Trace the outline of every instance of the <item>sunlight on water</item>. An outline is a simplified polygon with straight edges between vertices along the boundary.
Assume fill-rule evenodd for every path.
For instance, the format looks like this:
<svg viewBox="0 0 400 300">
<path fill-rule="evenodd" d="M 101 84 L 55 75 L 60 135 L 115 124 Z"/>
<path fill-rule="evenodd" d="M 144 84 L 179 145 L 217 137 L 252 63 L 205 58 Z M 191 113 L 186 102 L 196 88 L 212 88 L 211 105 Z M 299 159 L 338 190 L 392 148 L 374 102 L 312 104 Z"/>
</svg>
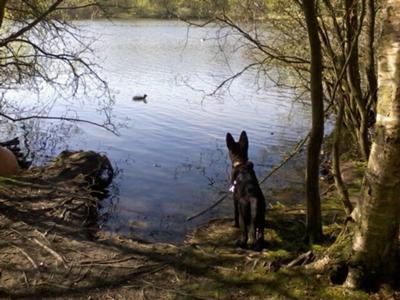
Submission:
<svg viewBox="0 0 400 300">
<path fill-rule="evenodd" d="M 228 188 L 229 167 L 225 142 L 225 135 L 227 130 L 237 137 L 242 130 L 246 130 L 250 140 L 250 159 L 254 162 L 259 176 L 265 175 L 306 132 L 309 125 L 308 108 L 292 101 L 295 95 L 291 92 L 270 87 L 259 89 L 255 80 L 256 70 L 246 73 L 233 82 L 228 92 L 216 97 L 204 97 L 226 78 L 250 63 L 239 50 L 222 56 L 215 38 L 216 28 L 199 28 L 188 31 L 185 24 L 173 21 L 140 20 L 136 21 L 99 21 L 78 23 L 85 33 L 98 39 L 93 45 L 97 57 L 96 61 L 102 66 L 101 74 L 108 82 L 115 95 L 114 122 L 123 124 L 117 137 L 96 127 L 79 124 L 71 130 L 53 130 L 52 134 L 59 137 L 53 145 L 51 153 L 47 146 L 47 155 L 53 155 L 62 148 L 76 149 L 92 149 L 106 153 L 120 172 L 116 180 L 116 195 L 112 200 L 112 209 L 105 225 L 107 229 L 159 241 L 180 241 L 189 228 L 214 216 L 231 216 L 232 208 L 229 200 L 218 209 L 189 224 L 184 221 L 186 217 L 210 205 L 219 196 L 218 192 Z M 80 117 L 96 121 L 101 117 L 95 112 L 97 102 L 85 102 L 85 96 L 81 95 L 82 108 L 77 102 L 58 101 L 52 108 L 52 114 L 62 113 L 65 109 L 78 111 Z M 37 129 L 44 135 L 56 125 L 41 122 Z M 131 101 L 133 96 L 148 94 L 147 103 Z M 229 51 L 230 45 L 228 40 L 225 46 Z M 50 99 L 51 93 L 43 93 Z M 65 138 L 61 132 L 69 132 Z"/>
</svg>

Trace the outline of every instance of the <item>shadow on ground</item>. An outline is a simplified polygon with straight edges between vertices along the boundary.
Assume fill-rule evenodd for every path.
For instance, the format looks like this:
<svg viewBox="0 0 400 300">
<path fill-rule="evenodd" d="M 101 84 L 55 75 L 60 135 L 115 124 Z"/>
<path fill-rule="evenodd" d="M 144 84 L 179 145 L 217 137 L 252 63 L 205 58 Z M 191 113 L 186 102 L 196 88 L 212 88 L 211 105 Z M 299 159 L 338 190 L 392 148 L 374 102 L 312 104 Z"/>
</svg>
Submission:
<svg viewBox="0 0 400 300">
<path fill-rule="evenodd" d="M 232 221 L 227 219 L 210 221 L 193 232 L 184 245 L 154 244 L 140 242 L 103 232 L 96 227 L 100 203 L 98 189 L 93 188 L 100 183 L 93 179 L 103 176 L 103 170 L 109 169 L 109 162 L 99 155 L 91 153 L 91 163 L 87 164 L 86 151 L 62 156 L 46 167 L 33 169 L 15 178 L 0 178 L 0 271 L 0 292 L 2 297 L 18 298 L 89 299 L 131 299 L 347 299 L 365 299 L 366 295 L 331 286 L 326 277 L 301 267 L 287 268 L 286 264 L 308 249 L 302 242 L 302 234 L 304 230 L 303 209 L 272 209 L 267 213 L 266 248 L 262 253 L 239 249 L 234 246 L 239 232 L 231 226 Z"/>
</svg>

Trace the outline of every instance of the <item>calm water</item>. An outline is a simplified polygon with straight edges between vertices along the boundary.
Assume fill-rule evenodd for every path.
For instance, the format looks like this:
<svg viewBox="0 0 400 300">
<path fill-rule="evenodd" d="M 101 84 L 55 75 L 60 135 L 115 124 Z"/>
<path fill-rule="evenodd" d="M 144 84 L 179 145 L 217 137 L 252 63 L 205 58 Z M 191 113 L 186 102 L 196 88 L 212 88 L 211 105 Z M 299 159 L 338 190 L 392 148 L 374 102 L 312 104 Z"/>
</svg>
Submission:
<svg viewBox="0 0 400 300">
<path fill-rule="evenodd" d="M 96 127 L 80 124 L 75 125 L 40 122 L 34 123 L 36 133 L 30 132 L 31 139 L 47 151 L 39 150 L 39 158 L 53 155 L 62 149 L 92 149 L 106 153 L 120 172 L 113 191 L 114 196 L 105 207 L 108 217 L 104 225 L 107 229 L 156 241 L 181 241 L 188 229 L 215 216 L 231 216 L 232 206 L 229 200 L 217 209 L 190 223 L 185 222 L 186 217 L 208 206 L 220 196 L 220 192 L 228 189 L 229 167 L 225 142 L 225 135 L 228 130 L 237 138 L 241 130 L 246 130 L 250 140 L 250 156 L 260 177 L 266 174 L 305 133 L 309 125 L 309 108 L 293 102 L 294 94 L 289 91 L 271 87 L 259 89 L 260 83 L 255 80 L 256 70 L 251 71 L 238 78 L 230 87 L 229 91 L 217 97 L 204 97 L 204 92 L 209 93 L 223 80 L 249 63 L 241 51 L 229 51 L 235 46 L 232 40 L 225 43 L 226 52 L 223 56 L 214 37 L 218 29 L 212 28 L 191 29 L 188 34 L 186 25 L 175 21 L 140 20 L 136 21 L 99 21 L 79 23 L 86 35 L 99 38 L 94 45 L 96 60 L 103 68 L 100 73 L 108 82 L 115 96 L 113 121 L 122 125 L 118 137 Z M 60 101 L 54 104 L 50 101 L 52 94 L 44 89 L 53 116 L 67 109 L 79 111 L 80 117 L 101 122 L 101 118 L 95 111 L 95 101 L 81 106 L 87 97 L 83 95 L 81 101 Z M 132 101 L 132 95 L 148 94 L 148 104 Z M 264 187 L 268 195 L 269 186 L 278 184 L 282 178 L 269 181 Z M 30 98 L 21 94 L 15 98 Z"/>
</svg>

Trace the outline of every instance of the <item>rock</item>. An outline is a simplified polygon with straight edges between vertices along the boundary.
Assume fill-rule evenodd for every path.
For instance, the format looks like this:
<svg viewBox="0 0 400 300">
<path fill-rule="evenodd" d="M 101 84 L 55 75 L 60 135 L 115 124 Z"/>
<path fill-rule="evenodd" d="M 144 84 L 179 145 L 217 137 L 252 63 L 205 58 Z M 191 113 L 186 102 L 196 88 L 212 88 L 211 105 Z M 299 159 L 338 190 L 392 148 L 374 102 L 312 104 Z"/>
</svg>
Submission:
<svg viewBox="0 0 400 300">
<path fill-rule="evenodd" d="M 27 169 L 31 166 L 32 162 L 29 158 L 29 150 L 21 150 L 21 140 L 17 137 L 10 140 L 4 142 L 0 142 L 0 146 L 1 146 L 11 151 L 17 159 L 18 165 L 21 169 Z"/>
<path fill-rule="evenodd" d="M 17 174 L 19 170 L 19 166 L 16 157 L 11 151 L 4 147 L 0 146 L 0 176 L 6 177 L 15 175 Z"/>
</svg>

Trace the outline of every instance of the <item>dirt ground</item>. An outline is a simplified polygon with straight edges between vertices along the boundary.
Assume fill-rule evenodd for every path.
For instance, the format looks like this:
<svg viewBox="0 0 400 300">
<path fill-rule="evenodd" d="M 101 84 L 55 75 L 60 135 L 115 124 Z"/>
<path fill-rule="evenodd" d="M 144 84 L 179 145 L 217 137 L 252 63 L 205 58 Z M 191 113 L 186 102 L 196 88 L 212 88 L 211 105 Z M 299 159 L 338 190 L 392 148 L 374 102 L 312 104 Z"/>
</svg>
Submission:
<svg viewBox="0 0 400 300">
<path fill-rule="evenodd" d="M 234 246 L 239 232 L 232 227 L 232 220 L 214 220 L 200 227 L 190 235 L 184 245 L 153 244 L 136 241 L 102 231 L 96 226 L 103 193 L 101 188 L 110 182 L 112 174 L 109 162 L 105 157 L 93 152 L 63 152 L 52 164 L 39 168 L 33 168 L 14 178 L 0 178 L 0 298 L 5 299 L 176 299 L 370 299 L 371 295 L 344 289 L 331 283 L 328 272 L 304 267 L 323 254 L 342 230 L 343 212 L 332 193 L 328 192 L 324 204 L 324 230 L 328 238 L 326 244 L 309 249 L 302 241 L 304 226 L 304 208 L 300 206 L 272 208 L 267 212 L 266 249 L 261 252 L 240 249 Z"/>
</svg>

